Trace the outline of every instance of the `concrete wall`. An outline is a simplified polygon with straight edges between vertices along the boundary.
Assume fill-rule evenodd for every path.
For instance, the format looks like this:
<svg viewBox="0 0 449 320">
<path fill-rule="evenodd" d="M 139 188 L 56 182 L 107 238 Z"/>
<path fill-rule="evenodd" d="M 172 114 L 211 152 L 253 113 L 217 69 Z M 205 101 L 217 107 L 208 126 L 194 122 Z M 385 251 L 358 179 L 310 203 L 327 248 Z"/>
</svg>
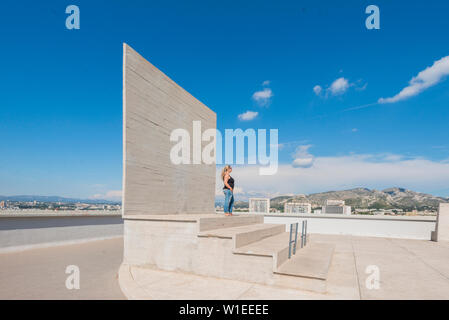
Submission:
<svg viewBox="0 0 449 320">
<path fill-rule="evenodd" d="M 201 130 L 216 129 L 216 114 L 147 61 L 129 46 L 124 44 L 123 51 L 123 152 L 124 156 L 123 191 L 123 216 L 134 215 L 193 214 L 214 213 L 215 181 L 215 164 L 186 164 L 174 165 L 170 159 L 170 151 L 176 142 L 170 142 L 170 135 L 174 129 L 182 128 L 187 130 L 193 138 L 192 121 L 201 121 Z M 190 144 L 191 161 L 193 144 L 191 139 Z M 202 148 L 211 142 L 203 141 Z"/>
<path fill-rule="evenodd" d="M 73 215 L 47 216 L 40 214 L 41 215 L 14 216 L 0 217 L 0 252 L 7 252 L 56 245 L 119 237 L 123 235 L 123 221 L 120 215 Z"/>
<path fill-rule="evenodd" d="M 435 227 L 435 217 L 398 217 L 376 216 L 354 216 L 318 214 L 310 214 L 308 215 L 298 215 L 294 216 L 280 215 L 266 215 L 264 219 L 264 223 L 274 223 L 287 224 L 287 230 L 291 223 L 299 222 L 301 227 L 301 223 L 304 219 L 308 221 L 308 233 L 352 235 L 359 236 L 386 237 L 397 238 L 431 240 L 431 234 Z"/>
</svg>

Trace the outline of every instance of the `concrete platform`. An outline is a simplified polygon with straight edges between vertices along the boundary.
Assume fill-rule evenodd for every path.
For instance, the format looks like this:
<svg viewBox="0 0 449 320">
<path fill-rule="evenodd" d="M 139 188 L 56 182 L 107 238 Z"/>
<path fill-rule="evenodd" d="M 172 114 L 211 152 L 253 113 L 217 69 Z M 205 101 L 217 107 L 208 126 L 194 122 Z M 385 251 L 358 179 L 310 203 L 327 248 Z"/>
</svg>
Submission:
<svg viewBox="0 0 449 320">
<path fill-rule="evenodd" d="M 278 245 L 279 250 L 275 250 L 269 255 L 259 255 L 237 254 L 235 250 L 251 244 L 258 246 L 259 241 L 267 243 L 274 237 L 285 232 L 285 225 L 260 223 L 262 216 L 237 216 L 227 217 L 223 215 L 213 216 L 205 215 L 201 217 L 186 217 L 189 221 L 183 221 L 178 217 L 167 217 L 160 219 L 151 217 L 141 221 L 125 219 L 125 238 L 124 265 L 167 271 L 174 271 L 194 274 L 199 276 L 214 277 L 231 280 L 244 281 L 266 285 L 271 285 L 322 292 L 326 291 L 325 285 L 315 285 L 311 279 L 301 279 L 297 276 L 292 279 L 286 279 L 285 276 L 273 273 L 288 257 L 288 239 L 283 238 L 284 244 Z"/>
<path fill-rule="evenodd" d="M 308 290 L 300 290 L 283 287 L 278 283 L 266 284 L 217 278 L 212 276 L 200 276 L 185 272 L 163 271 L 152 268 L 122 265 L 119 275 L 121 287 L 126 296 L 131 299 L 252 299 L 256 300 L 271 299 L 449 299 L 449 242 L 434 242 L 422 240 L 410 240 L 386 238 L 312 234 L 310 243 L 333 244 L 335 247 L 326 282 L 326 293 L 319 293 Z M 370 289 L 369 282 L 370 278 L 369 266 L 376 266 L 379 271 L 379 289 Z"/>
<path fill-rule="evenodd" d="M 264 217 L 261 215 L 252 214 L 242 215 L 226 216 L 223 214 L 218 214 L 215 213 L 211 214 L 175 214 L 143 215 L 126 215 L 127 220 L 159 221 L 178 222 L 187 222 L 198 223 L 199 227 L 199 231 L 203 231 L 215 229 L 226 228 L 256 224 L 260 224 L 264 222 Z"/>
</svg>

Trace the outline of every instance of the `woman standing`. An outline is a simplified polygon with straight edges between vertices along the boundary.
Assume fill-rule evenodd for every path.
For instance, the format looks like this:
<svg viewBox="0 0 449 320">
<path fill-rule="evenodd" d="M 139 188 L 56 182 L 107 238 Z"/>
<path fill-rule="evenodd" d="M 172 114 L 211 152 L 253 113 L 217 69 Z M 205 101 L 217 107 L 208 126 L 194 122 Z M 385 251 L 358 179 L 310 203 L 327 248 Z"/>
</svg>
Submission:
<svg viewBox="0 0 449 320">
<path fill-rule="evenodd" d="M 224 184 L 223 191 L 225 195 L 224 210 L 225 215 L 228 216 L 232 216 L 232 212 L 234 201 L 233 191 L 234 187 L 234 179 L 229 175 L 232 171 L 232 167 L 229 165 L 227 165 L 223 168 L 222 173 L 222 177 Z"/>
</svg>

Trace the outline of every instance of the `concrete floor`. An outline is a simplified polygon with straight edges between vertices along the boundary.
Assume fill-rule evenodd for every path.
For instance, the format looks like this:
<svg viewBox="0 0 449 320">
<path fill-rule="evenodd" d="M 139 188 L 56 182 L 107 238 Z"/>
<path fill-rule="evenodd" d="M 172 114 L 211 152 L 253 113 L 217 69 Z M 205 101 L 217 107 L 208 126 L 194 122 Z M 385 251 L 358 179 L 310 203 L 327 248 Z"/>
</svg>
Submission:
<svg viewBox="0 0 449 320">
<path fill-rule="evenodd" d="M 328 286 L 330 294 L 338 295 L 342 293 L 349 292 L 351 287 L 358 292 L 360 299 L 449 299 L 449 242 L 435 242 L 424 240 L 394 239 L 389 238 L 325 235 L 312 235 L 312 241 L 329 242 L 336 244 L 335 251 L 328 278 Z M 379 288 L 370 288 L 367 284 L 372 276 L 374 268 L 379 271 Z"/>
<path fill-rule="evenodd" d="M 0 254 L 0 299 L 126 299 L 120 289 L 117 278 L 118 270 L 123 258 L 123 237 L 114 239 L 95 241 L 79 244 L 56 246 L 38 249 L 34 249 L 18 252 Z M 80 289 L 67 290 L 65 283 L 69 274 L 65 273 L 67 265 L 78 265 L 80 272 Z"/>
<path fill-rule="evenodd" d="M 129 298 L 136 299 L 271 299 L 449 299 L 449 242 L 438 242 L 371 237 L 364 237 L 314 234 L 310 236 L 312 242 L 332 243 L 336 245 L 327 280 L 327 294 L 283 288 L 193 275 L 134 267 L 122 266 L 120 273 L 122 287 Z M 373 276 L 373 270 L 379 270 L 379 288 L 371 287 L 369 279 Z"/>
<path fill-rule="evenodd" d="M 247 283 L 236 281 L 202 277 L 180 273 L 168 272 L 138 268 L 131 269 L 135 286 L 129 286 L 132 292 L 128 291 L 127 295 L 131 298 L 174 299 L 449 299 L 449 242 L 434 242 L 428 241 L 329 235 L 311 235 L 311 241 L 332 243 L 336 245 L 328 277 L 328 294 L 323 294 Z M 0 254 L 0 299 L 124 299 L 117 280 L 117 275 L 123 256 L 123 238 L 109 240 L 95 241 L 87 243 L 28 250 L 20 252 Z M 67 265 L 77 265 L 80 269 L 80 290 L 68 290 L 64 284 L 68 276 L 65 272 Z M 379 289 L 369 289 L 366 285 L 366 281 L 370 274 L 366 272 L 368 266 L 376 266 L 379 271 Z"/>
</svg>

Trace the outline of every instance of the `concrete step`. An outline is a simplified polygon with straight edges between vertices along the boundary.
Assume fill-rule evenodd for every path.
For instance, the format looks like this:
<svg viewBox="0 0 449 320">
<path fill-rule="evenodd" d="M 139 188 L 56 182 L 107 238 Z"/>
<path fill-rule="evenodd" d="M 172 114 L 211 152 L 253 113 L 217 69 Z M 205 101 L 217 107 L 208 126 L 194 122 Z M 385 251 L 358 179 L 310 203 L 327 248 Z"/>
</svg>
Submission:
<svg viewBox="0 0 449 320">
<path fill-rule="evenodd" d="M 216 229 L 199 232 L 198 237 L 212 237 L 234 239 L 234 249 L 259 241 L 265 238 L 273 236 L 285 232 L 285 226 L 278 224 L 265 224 L 254 224 L 242 226 L 227 228 Z"/>
<path fill-rule="evenodd" d="M 272 236 L 250 244 L 246 245 L 234 250 L 234 253 L 239 254 L 253 255 L 264 256 L 271 256 L 276 253 L 286 248 L 288 249 L 289 236 L 289 232 L 282 232 L 282 233 Z"/>
<path fill-rule="evenodd" d="M 237 248 L 233 251 L 236 254 L 248 255 L 263 256 L 268 256 L 273 258 L 273 271 L 284 262 L 288 259 L 289 237 L 289 232 L 283 232 L 281 233 L 244 246 Z"/>
<path fill-rule="evenodd" d="M 198 219 L 199 225 L 199 231 L 201 232 L 209 230 L 242 226 L 256 224 L 262 224 L 264 220 L 263 215 L 256 215 L 234 216 L 226 216 L 217 214 L 215 217 L 206 217 Z"/>
<path fill-rule="evenodd" d="M 290 235 L 289 232 L 282 232 L 282 233 L 272 236 L 239 248 L 235 249 L 234 252 L 236 254 L 253 255 L 260 256 L 269 256 L 273 257 L 274 261 L 274 271 L 278 267 L 284 262 L 288 259 L 289 239 Z M 298 234 L 297 247 L 297 251 L 301 249 L 300 244 L 300 234 Z"/>
<path fill-rule="evenodd" d="M 278 267 L 274 273 L 282 275 L 322 280 L 326 280 L 331 263 L 335 245 L 324 243 L 310 243 L 305 247 L 296 251 L 296 255 L 289 259 Z"/>
</svg>

